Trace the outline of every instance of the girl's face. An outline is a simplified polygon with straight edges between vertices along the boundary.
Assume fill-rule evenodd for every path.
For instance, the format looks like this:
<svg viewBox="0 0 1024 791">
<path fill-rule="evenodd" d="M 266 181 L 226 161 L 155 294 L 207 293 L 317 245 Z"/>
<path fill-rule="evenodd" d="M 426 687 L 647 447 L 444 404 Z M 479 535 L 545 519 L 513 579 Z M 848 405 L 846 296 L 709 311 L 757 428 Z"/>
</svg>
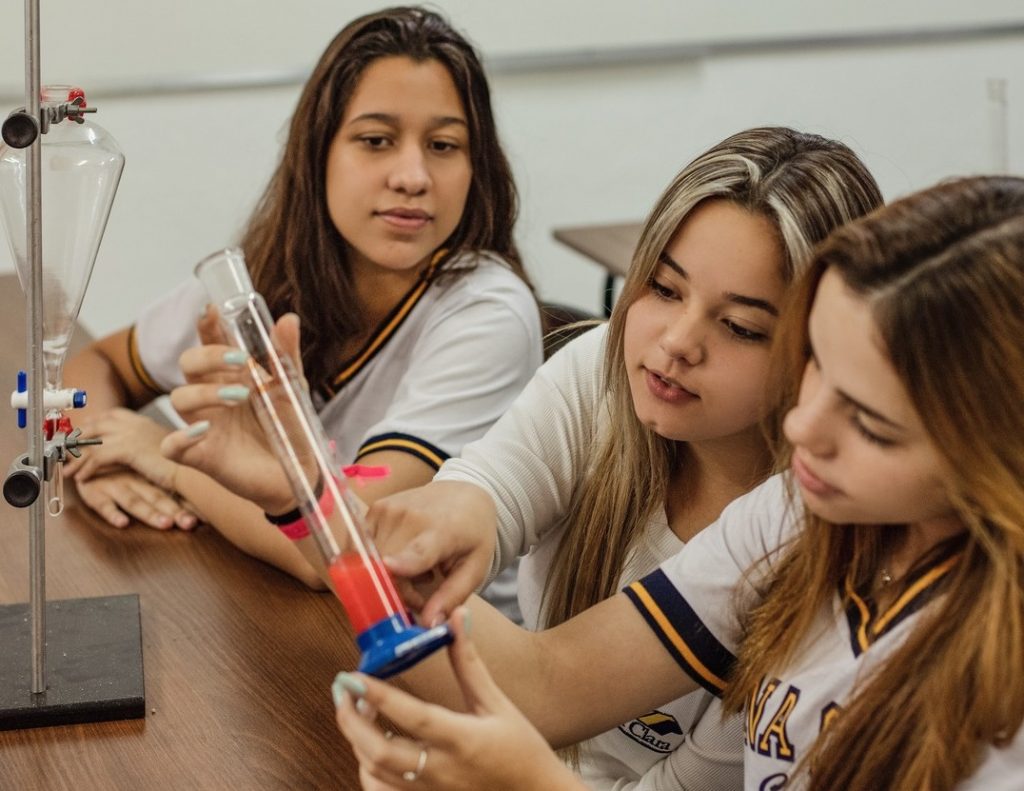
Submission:
<svg viewBox="0 0 1024 791">
<path fill-rule="evenodd" d="M 624 331 L 624 353 L 633 405 L 639 420 L 665 439 L 691 442 L 750 441 L 762 416 L 769 347 L 785 285 L 782 275 L 783 252 L 774 227 L 765 217 L 752 214 L 728 200 L 716 199 L 701 203 L 682 223 L 664 251 L 645 293 L 628 308 Z"/>
<path fill-rule="evenodd" d="M 470 142 L 466 114 L 448 70 L 437 60 L 418 62 L 403 56 L 376 59 L 364 70 L 345 109 L 341 124 L 328 152 L 326 181 L 327 207 L 333 223 L 350 247 L 354 268 L 381 268 L 394 271 L 417 273 L 460 223 L 471 182 Z"/>
<path fill-rule="evenodd" d="M 792 469 L 808 507 L 818 515 L 836 524 L 905 524 L 925 526 L 951 516 L 951 507 L 945 493 L 943 464 L 888 357 L 867 303 L 848 289 L 838 274 L 830 270 L 821 279 L 809 318 L 810 359 L 805 368 L 797 405 L 785 416 L 784 433 L 793 447 Z"/>
</svg>

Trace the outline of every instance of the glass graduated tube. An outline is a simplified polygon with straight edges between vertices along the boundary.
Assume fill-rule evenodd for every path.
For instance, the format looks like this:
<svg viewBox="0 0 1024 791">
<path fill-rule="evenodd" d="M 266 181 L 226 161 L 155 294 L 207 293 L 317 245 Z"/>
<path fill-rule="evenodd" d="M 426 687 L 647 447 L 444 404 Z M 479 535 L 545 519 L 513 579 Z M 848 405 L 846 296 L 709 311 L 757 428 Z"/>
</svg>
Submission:
<svg viewBox="0 0 1024 791">
<path fill-rule="evenodd" d="M 447 624 L 427 630 L 413 624 L 379 555 L 362 522 L 363 504 L 352 495 L 292 360 L 276 346 L 271 335 L 272 319 L 263 298 L 252 287 L 242 251 L 228 248 L 203 259 L 194 270 L 220 314 L 221 324 L 228 337 L 249 354 L 247 364 L 251 382 L 250 402 L 273 451 L 286 474 L 295 499 L 353 627 L 362 656 L 358 670 L 384 678 L 401 671 L 451 640 Z"/>
</svg>

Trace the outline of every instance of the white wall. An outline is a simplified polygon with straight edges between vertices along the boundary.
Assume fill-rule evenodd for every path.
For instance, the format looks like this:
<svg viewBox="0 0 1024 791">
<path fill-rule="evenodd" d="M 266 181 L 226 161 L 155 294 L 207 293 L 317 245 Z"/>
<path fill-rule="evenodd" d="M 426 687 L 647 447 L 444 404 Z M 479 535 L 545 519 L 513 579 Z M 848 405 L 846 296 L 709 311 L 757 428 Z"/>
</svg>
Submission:
<svg viewBox="0 0 1024 791">
<path fill-rule="evenodd" d="M 519 182 L 523 209 L 517 236 L 542 296 L 597 311 L 602 272 L 595 266 L 550 238 L 554 226 L 641 219 L 667 181 L 688 159 L 726 135 L 754 124 L 785 124 L 843 139 L 863 156 L 889 198 L 953 175 L 992 171 L 994 162 L 992 118 L 986 80 L 1008 78 L 1010 168 L 1024 171 L 1024 36 L 958 43 L 879 46 L 707 57 L 630 66 L 582 67 L 495 75 L 491 81 L 501 129 Z M 290 35 L 268 36 L 264 47 L 242 46 L 243 36 L 220 35 L 217 48 L 199 33 L 194 47 L 182 18 L 217 30 L 243 14 L 247 24 L 265 27 L 254 4 L 208 2 L 178 5 L 177 17 L 160 20 L 157 5 L 131 3 L 147 12 L 119 20 L 117 40 L 133 42 L 126 61 L 149 48 L 160 56 L 121 71 L 109 48 L 94 46 L 43 54 L 45 80 L 85 81 L 44 66 L 51 60 L 94 76 L 95 120 L 115 134 L 127 156 L 127 166 L 80 318 L 95 335 L 128 324 L 142 305 L 189 274 L 196 259 L 233 240 L 272 169 L 299 86 L 162 95 L 152 98 L 103 97 L 103 88 L 199 76 L 198 60 L 214 75 L 265 67 L 276 73 L 306 70 L 340 23 L 371 3 L 350 4 L 330 22 L 319 2 L 313 15 L 291 14 L 285 33 L 301 28 L 314 46 L 291 46 Z M 444 4 L 488 53 L 514 54 L 499 18 L 488 18 L 479 8 L 508 6 L 465 2 Z M 9 108 L 16 105 L 22 77 L 21 54 L 1 45 L 20 40 L 20 15 L 8 15 L 0 35 L 0 89 L 7 87 Z M 579 39 L 582 47 L 614 42 L 615 19 L 593 21 Z M 671 20 L 683 4 L 672 0 L 646 0 L 631 6 Z M 973 3 L 978 22 L 991 21 L 1008 8 L 1005 0 Z M 918 17 L 926 18 L 933 8 L 957 9 L 959 22 L 969 22 L 961 5 L 919 2 Z M 831 11 L 819 4 L 803 0 L 808 20 Z M 536 40 L 549 45 L 550 29 L 539 16 Z M 642 44 L 644 26 L 627 30 L 630 45 Z M 48 12 L 43 22 L 58 30 L 68 21 Z M 530 16 L 516 16 L 522 37 L 529 33 Z M 0 269 L 11 268 L 9 250 L 0 246 Z M 820 30 L 836 30 L 836 21 L 817 20 Z M 801 0 L 787 0 L 793 22 Z M 572 51 L 571 29 L 566 26 L 561 38 Z M 705 33 L 720 38 L 725 29 L 708 27 Z M 753 36 L 758 26 L 749 24 L 739 32 Z"/>
</svg>

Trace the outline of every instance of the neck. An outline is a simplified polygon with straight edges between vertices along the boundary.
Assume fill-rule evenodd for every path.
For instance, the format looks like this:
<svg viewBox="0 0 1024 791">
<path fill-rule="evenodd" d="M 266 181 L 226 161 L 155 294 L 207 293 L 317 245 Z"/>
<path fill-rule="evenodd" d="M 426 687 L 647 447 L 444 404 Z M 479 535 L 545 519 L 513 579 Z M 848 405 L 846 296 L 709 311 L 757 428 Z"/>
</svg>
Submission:
<svg viewBox="0 0 1024 791">
<path fill-rule="evenodd" d="M 940 543 L 964 531 L 962 523 L 954 516 L 950 515 L 912 524 L 907 527 L 901 540 L 890 552 L 885 571 L 894 579 L 900 579 L 910 572 L 916 563 Z"/>
<path fill-rule="evenodd" d="M 759 433 L 746 436 L 708 442 L 686 443 L 682 459 L 670 477 L 666 503 L 666 510 L 670 527 L 683 541 L 688 540 L 717 518 L 726 505 L 752 488 L 759 482 L 770 466 L 770 456 Z"/>
<path fill-rule="evenodd" d="M 419 278 L 430 259 L 409 269 L 401 270 L 387 269 L 365 261 L 357 254 L 352 254 L 355 289 L 363 312 L 363 317 L 368 330 L 377 325 L 397 304 Z"/>
</svg>

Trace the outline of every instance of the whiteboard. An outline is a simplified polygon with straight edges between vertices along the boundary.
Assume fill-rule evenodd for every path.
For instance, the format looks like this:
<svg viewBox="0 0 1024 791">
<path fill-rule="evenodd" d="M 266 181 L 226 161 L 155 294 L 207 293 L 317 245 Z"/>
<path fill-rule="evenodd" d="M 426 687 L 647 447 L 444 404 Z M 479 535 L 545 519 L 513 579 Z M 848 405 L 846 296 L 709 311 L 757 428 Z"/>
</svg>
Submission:
<svg viewBox="0 0 1024 791">
<path fill-rule="evenodd" d="M 1024 24 L 1023 0 L 858 0 L 854 2 L 822 2 L 818 0 L 634 0 L 615 2 L 603 0 L 445 0 L 433 4 L 475 43 L 487 58 L 515 58 L 608 50 L 732 43 L 971 28 Z M 383 6 L 368 0 L 294 0 L 288 3 L 246 0 L 180 0 L 163 4 L 130 0 L 41 0 L 41 58 L 43 83 L 72 82 L 97 89 L 124 84 L 169 83 L 205 78 L 259 77 L 307 72 L 331 37 L 351 18 Z M 24 92 L 23 4 L 7 0 L 0 29 L 0 91 L 7 95 Z"/>
</svg>

